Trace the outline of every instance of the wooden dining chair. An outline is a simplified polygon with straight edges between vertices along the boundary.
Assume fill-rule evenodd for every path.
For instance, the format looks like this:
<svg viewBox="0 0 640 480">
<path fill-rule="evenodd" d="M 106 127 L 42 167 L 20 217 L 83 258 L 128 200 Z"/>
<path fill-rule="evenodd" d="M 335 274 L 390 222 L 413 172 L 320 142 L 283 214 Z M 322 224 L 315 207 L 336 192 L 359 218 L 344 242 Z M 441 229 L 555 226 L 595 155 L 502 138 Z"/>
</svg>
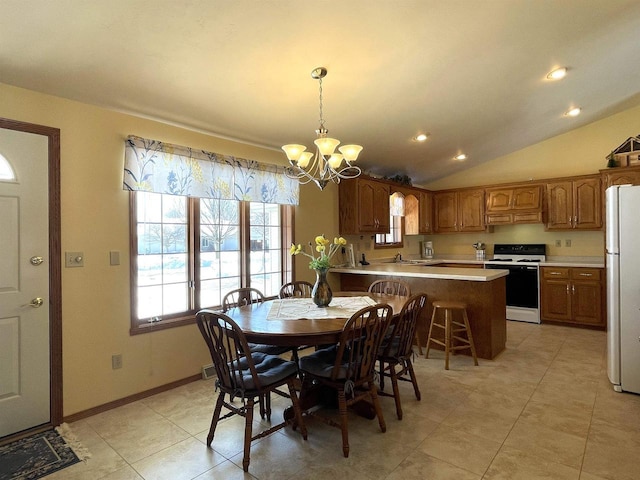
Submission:
<svg viewBox="0 0 640 480">
<path fill-rule="evenodd" d="M 227 312 L 231 308 L 242 306 L 256 305 L 265 301 L 265 295 L 259 290 L 254 288 L 244 287 L 242 288 L 238 288 L 230 291 L 225 294 L 222 301 L 222 306 L 223 312 Z"/>
<path fill-rule="evenodd" d="M 417 322 L 425 307 L 427 299 L 427 294 L 422 293 L 409 297 L 397 318 L 390 329 L 390 334 L 385 337 L 378 352 L 377 359 L 379 363 L 380 395 L 393 396 L 395 400 L 397 417 L 400 421 L 403 415 L 398 384 L 398 380 L 408 381 L 412 383 L 417 400 L 421 400 L 421 395 L 412 363 L 413 347 Z M 393 393 L 390 394 L 384 391 L 384 377 L 390 377 Z"/>
<path fill-rule="evenodd" d="M 255 306 L 265 302 L 265 295 L 258 289 L 247 287 L 230 290 L 223 298 L 222 304 L 223 312 L 227 312 L 232 308 L 238 307 Z M 297 366 L 297 349 L 294 347 L 290 347 L 273 345 L 256 343 L 248 343 L 251 352 L 259 352 L 271 355 L 281 355 L 288 352 L 292 352 L 292 358 Z M 260 402 L 260 417 L 270 419 L 271 409 L 270 395 L 266 394 Z M 285 391 L 277 390 L 273 390 L 281 396 L 288 396 Z"/>
<path fill-rule="evenodd" d="M 295 281 L 284 284 L 281 288 L 279 292 L 279 299 L 294 297 L 306 298 L 310 298 L 312 294 L 313 286 L 310 282 L 304 281 Z"/>
<path fill-rule="evenodd" d="M 303 377 L 302 392 L 314 385 L 319 384 L 337 390 L 338 396 L 340 423 L 322 416 L 316 411 L 307 411 L 309 415 L 317 416 L 327 424 L 342 429 L 342 446 L 344 458 L 349 456 L 347 407 L 367 398 L 371 399 L 382 433 L 387 430 L 377 394 L 377 387 L 374 381 L 374 370 L 377 352 L 391 320 L 392 310 L 390 306 L 385 304 L 378 304 L 360 310 L 352 315 L 344 326 L 338 344 L 315 352 L 300 359 L 300 370 Z"/>
<path fill-rule="evenodd" d="M 408 283 L 400 280 L 388 279 L 380 279 L 371 283 L 368 289 L 368 293 L 376 293 L 388 295 L 393 295 L 405 297 L 411 297 L 411 289 Z M 420 342 L 418 333 L 416 328 L 415 341 L 418 347 L 419 353 L 423 355 L 422 347 Z"/>
<path fill-rule="evenodd" d="M 218 421 L 237 414 L 245 418 L 243 469 L 246 473 L 249 467 L 251 443 L 291 424 L 299 428 L 303 438 L 307 440 L 307 432 L 294 384 L 298 371 L 295 362 L 286 360 L 278 356 L 251 351 L 244 333 L 233 320 L 223 313 L 206 310 L 200 310 L 196 316 L 198 327 L 209 349 L 217 376 L 215 387 L 219 392 L 207 438 L 207 445 L 211 447 Z M 290 418 L 253 436 L 253 412 L 256 398 L 268 397 L 270 393 L 283 385 L 287 385 L 293 408 L 295 423 Z M 231 403 L 236 396 L 243 400 L 241 406 Z M 221 417 L 222 406 L 230 412 Z M 230 401 L 225 400 L 226 395 L 230 395 Z"/>
</svg>

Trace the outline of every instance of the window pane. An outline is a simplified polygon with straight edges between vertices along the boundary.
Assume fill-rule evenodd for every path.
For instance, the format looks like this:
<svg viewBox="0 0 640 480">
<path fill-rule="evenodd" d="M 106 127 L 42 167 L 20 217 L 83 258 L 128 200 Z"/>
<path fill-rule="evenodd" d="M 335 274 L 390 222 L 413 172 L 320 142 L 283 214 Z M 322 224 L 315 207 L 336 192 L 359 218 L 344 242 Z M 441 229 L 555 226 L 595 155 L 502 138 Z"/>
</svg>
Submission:
<svg viewBox="0 0 640 480">
<path fill-rule="evenodd" d="M 153 286 L 151 287 L 138 287 L 137 292 L 138 306 L 137 310 L 139 319 L 145 319 L 162 315 L 162 286 Z"/>
<path fill-rule="evenodd" d="M 147 223 L 161 223 L 162 213 L 162 194 L 142 192 L 136 192 L 137 218 L 138 223 L 144 222 Z"/>
<path fill-rule="evenodd" d="M 187 206 L 186 197 L 171 195 L 164 195 L 162 199 L 162 219 L 163 223 L 172 223 L 187 224 Z"/>
<path fill-rule="evenodd" d="M 163 257 L 160 255 L 146 255 L 137 257 L 137 284 L 141 286 L 158 285 L 162 283 L 162 267 Z"/>
<path fill-rule="evenodd" d="M 138 242 L 138 254 L 142 255 L 149 254 L 160 253 L 162 250 L 162 225 L 153 223 L 139 223 L 137 228 Z"/>
<path fill-rule="evenodd" d="M 163 255 L 163 283 L 171 283 L 186 282 L 188 279 L 187 262 L 189 257 L 185 254 L 181 254 L 177 255 Z"/>
<path fill-rule="evenodd" d="M 200 212 L 201 238 L 201 251 L 238 250 L 240 245 L 239 238 L 239 202 L 226 200 L 202 199 Z"/>
<path fill-rule="evenodd" d="M 186 283 L 180 283 L 176 284 L 165 284 L 163 287 L 163 314 L 167 315 L 168 314 L 183 312 L 188 311 L 188 287 Z"/>
<path fill-rule="evenodd" d="M 167 253 L 172 252 L 187 252 L 187 229 L 186 225 L 164 225 L 162 230 L 163 232 L 163 252 Z"/>
<path fill-rule="evenodd" d="M 220 277 L 240 277 L 240 252 L 234 251 L 230 252 L 220 252 L 220 256 L 219 267 Z"/>
<path fill-rule="evenodd" d="M 201 308 L 207 308 L 211 307 L 220 306 L 222 299 L 220 285 L 220 281 L 217 277 L 216 279 L 203 281 L 201 282 L 200 299 L 200 304 Z"/>
<path fill-rule="evenodd" d="M 219 255 L 216 253 L 202 253 L 200 257 L 200 271 L 201 279 L 205 280 L 219 277 L 219 263 L 218 259 Z"/>
</svg>

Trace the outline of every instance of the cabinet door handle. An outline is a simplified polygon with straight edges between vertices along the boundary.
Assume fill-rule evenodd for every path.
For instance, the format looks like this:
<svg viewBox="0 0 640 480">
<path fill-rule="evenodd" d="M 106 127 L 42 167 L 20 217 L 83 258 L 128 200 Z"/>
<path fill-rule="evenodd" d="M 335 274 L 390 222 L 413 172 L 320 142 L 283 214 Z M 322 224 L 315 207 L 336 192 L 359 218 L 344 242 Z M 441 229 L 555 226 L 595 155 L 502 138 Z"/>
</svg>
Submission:
<svg viewBox="0 0 640 480">
<path fill-rule="evenodd" d="M 575 285 L 572 285 L 572 294 L 575 294 Z"/>
<path fill-rule="evenodd" d="M 577 216 L 574 216 L 574 226 L 578 225 L 577 224 Z"/>
<path fill-rule="evenodd" d="M 559 272 L 550 272 L 551 275 L 561 275 L 561 273 Z"/>
<path fill-rule="evenodd" d="M 566 289 L 567 294 L 571 293 L 570 292 L 570 288 L 569 284 L 567 284 Z"/>
<path fill-rule="evenodd" d="M 590 277 L 594 274 L 586 273 L 580 273 L 579 275 L 581 276 Z"/>
</svg>

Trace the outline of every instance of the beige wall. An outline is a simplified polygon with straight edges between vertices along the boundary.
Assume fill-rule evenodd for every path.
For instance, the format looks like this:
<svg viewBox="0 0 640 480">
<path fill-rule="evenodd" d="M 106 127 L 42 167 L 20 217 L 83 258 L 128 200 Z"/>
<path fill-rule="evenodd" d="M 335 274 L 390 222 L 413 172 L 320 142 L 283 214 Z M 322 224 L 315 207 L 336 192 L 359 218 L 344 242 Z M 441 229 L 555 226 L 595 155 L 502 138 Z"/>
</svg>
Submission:
<svg viewBox="0 0 640 480">
<path fill-rule="evenodd" d="M 62 251 L 83 251 L 85 258 L 85 268 L 62 269 L 64 415 L 68 415 L 199 373 L 201 366 L 211 361 L 195 325 L 130 337 L 128 193 L 121 188 L 124 153 L 124 139 L 130 134 L 271 163 L 283 163 L 283 153 L 240 144 L 152 121 L 22 89 L 0 84 L 0 117 L 60 128 L 61 132 L 61 181 Z M 337 189 L 321 195 L 314 186 L 301 187 L 301 203 L 296 212 L 297 233 L 296 238 L 310 238 L 316 232 L 337 233 Z M 111 356 L 117 352 L 123 355 L 123 369 L 111 370 Z M 110 250 L 121 251 L 121 266 L 109 266 Z M 297 265 L 302 275 L 312 278 L 309 273 Z"/>
</svg>

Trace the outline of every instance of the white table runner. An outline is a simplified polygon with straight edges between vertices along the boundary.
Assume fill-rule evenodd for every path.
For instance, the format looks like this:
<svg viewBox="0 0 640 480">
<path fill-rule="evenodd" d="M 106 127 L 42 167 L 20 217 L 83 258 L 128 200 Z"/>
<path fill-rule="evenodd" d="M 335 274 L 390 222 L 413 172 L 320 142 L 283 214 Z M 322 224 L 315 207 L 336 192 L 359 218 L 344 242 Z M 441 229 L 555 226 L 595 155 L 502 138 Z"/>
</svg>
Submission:
<svg viewBox="0 0 640 480">
<path fill-rule="evenodd" d="M 286 320 L 309 319 L 336 318 L 348 318 L 360 309 L 377 304 L 374 300 L 367 296 L 355 296 L 353 297 L 334 297 L 328 307 L 324 308 L 320 308 L 316 306 L 311 298 L 290 298 L 275 300 L 272 302 L 270 310 L 267 316 L 267 320 Z"/>
</svg>

